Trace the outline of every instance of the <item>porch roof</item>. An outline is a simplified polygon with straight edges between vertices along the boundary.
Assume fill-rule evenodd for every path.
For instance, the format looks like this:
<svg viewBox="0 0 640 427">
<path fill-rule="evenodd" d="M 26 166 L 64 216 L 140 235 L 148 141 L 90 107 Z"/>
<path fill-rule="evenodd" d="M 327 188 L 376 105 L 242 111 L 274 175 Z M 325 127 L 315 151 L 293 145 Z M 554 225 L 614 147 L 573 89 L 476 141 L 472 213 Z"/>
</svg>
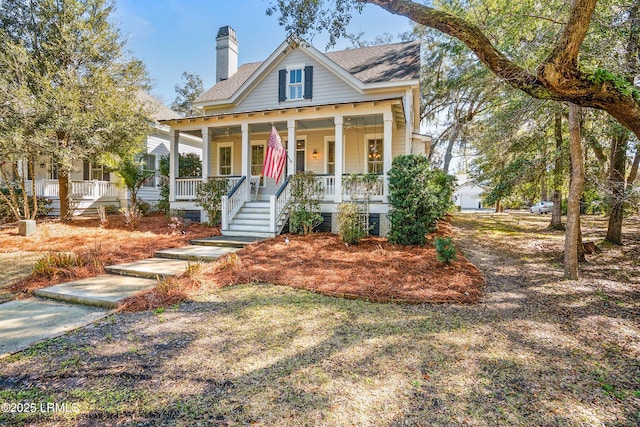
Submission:
<svg viewBox="0 0 640 427">
<path fill-rule="evenodd" d="M 196 126 L 201 127 L 207 124 L 212 124 L 227 119 L 246 119 L 250 118 L 259 123 L 278 122 L 285 121 L 285 115 L 292 112 L 298 113 L 302 112 L 328 110 L 346 108 L 350 106 L 354 108 L 361 106 L 374 105 L 383 103 L 387 103 L 391 105 L 394 116 L 399 122 L 404 123 L 404 108 L 402 98 L 395 97 L 393 98 L 384 98 L 373 100 L 354 102 L 335 103 L 310 106 L 281 108 L 242 112 L 233 112 L 164 120 L 160 120 L 160 123 L 170 126 Z M 283 115 L 279 120 L 276 115 Z"/>
</svg>

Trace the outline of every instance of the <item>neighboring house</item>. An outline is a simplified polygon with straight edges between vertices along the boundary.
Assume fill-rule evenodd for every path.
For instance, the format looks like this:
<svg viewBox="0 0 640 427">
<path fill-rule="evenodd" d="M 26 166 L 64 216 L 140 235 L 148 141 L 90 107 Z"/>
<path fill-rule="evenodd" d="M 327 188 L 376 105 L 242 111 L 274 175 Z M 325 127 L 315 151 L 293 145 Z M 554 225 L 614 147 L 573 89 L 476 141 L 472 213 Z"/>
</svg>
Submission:
<svg viewBox="0 0 640 427">
<path fill-rule="evenodd" d="M 74 168 L 70 176 L 70 192 L 75 214 L 80 214 L 94 212 L 99 205 L 113 205 L 120 207 L 127 203 L 128 195 L 126 189 L 118 185 L 118 177 L 114 172 L 109 172 L 102 164 L 78 161 L 73 164 Z M 146 168 L 157 171 L 159 167 L 160 156 L 169 154 L 169 126 L 159 123 L 159 120 L 180 118 L 181 116 L 164 105 L 159 100 L 144 92 L 140 92 L 139 97 L 146 106 L 154 120 L 152 133 L 148 136 L 146 144 L 146 153 L 143 158 Z M 29 171 L 26 175 L 27 188 L 30 193 L 32 179 L 36 180 L 36 194 L 41 197 L 45 197 L 52 200 L 52 211 L 49 215 L 60 215 L 58 174 L 55 165 L 50 158 L 42 158 L 36 164 L 35 171 Z M 145 183 L 139 193 L 140 199 L 153 205 L 160 199 L 159 176 L 156 175 Z M 184 133 L 180 139 L 180 153 L 195 153 L 201 156 L 201 141 Z M 21 170 L 28 170 L 23 164 Z"/>
<path fill-rule="evenodd" d="M 466 174 L 456 175 L 458 185 L 457 186 L 454 193 L 454 201 L 456 206 L 461 210 L 476 209 L 483 209 L 482 200 L 482 194 L 487 191 L 487 187 L 478 184 L 474 181 L 469 179 Z"/>
<path fill-rule="evenodd" d="M 354 190 L 343 185 L 343 176 L 352 174 L 375 173 L 380 178 L 369 203 L 370 217 L 379 234 L 385 235 L 388 228 L 388 174 L 394 156 L 413 153 L 428 153 L 430 138 L 419 134 L 420 82 L 420 42 L 410 42 L 324 53 L 296 38 L 287 39 L 263 62 L 238 66 L 238 43 L 235 31 L 228 26 L 220 28 L 217 38 L 216 84 L 197 99 L 195 105 L 203 110 L 203 116 L 160 121 L 171 127 L 171 153 L 179 151 L 181 135 L 188 134 L 201 139 L 203 156 L 203 178 L 197 180 L 182 178 L 175 162 L 171 163 L 170 200 L 172 208 L 190 211 L 200 210 L 194 202 L 197 184 L 211 176 L 229 177 L 230 194 L 222 199 L 222 233 L 227 235 L 274 236 L 282 230 L 286 221 L 289 191 L 287 179 L 283 178 L 277 184 L 273 179 L 260 176 L 267 143 L 272 125 L 277 129 L 287 150 L 286 176 L 302 171 L 314 171 L 324 191 L 321 207 L 326 229 L 336 229 L 336 210 L 338 203 L 355 197 Z"/>
</svg>

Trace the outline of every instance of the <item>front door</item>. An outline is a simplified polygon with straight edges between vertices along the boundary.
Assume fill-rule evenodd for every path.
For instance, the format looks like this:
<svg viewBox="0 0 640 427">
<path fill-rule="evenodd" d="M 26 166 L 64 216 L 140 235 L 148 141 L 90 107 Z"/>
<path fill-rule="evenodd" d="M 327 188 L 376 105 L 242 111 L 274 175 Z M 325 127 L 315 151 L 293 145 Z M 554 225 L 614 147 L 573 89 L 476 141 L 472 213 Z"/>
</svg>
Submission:
<svg viewBox="0 0 640 427">
<path fill-rule="evenodd" d="M 306 152 L 306 140 L 296 140 L 296 172 L 305 172 Z"/>
</svg>

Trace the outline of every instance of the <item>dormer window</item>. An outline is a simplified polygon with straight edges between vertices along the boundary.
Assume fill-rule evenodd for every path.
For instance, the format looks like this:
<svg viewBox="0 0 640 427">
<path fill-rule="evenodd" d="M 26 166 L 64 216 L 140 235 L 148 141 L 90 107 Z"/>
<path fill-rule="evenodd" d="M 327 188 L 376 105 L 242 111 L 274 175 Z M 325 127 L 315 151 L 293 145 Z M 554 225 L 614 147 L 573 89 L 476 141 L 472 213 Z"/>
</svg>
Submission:
<svg viewBox="0 0 640 427">
<path fill-rule="evenodd" d="M 313 73 L 313 66 L 295 65 L 291 65 L 284 69 L 279 70 L 278 100 L 279 102 L 300 100 L 304 99 L 308 100 L 312 99 Z"/>
<path fill-rule="evenodd" d="M 303 99 L 303 68 L 298 68 L 296 69 L 292 69 L 288 71 L 289 77 L 289 89 L 288 91 L 289 95 L 288 100 L 296 100 Z"/>
</svg>

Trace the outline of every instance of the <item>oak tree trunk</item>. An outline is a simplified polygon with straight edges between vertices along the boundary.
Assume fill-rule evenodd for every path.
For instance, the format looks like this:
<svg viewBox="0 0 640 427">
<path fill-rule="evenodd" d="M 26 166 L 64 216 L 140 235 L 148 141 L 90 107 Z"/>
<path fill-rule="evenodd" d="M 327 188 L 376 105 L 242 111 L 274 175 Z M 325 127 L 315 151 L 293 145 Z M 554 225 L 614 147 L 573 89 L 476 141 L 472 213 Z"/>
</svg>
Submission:
<svg viewBox="0 0 640 427">
<path fill-rule="evenodd" d="M 565 235 L 564 266 L 564 278 L 571 280 L 578 280 L 578 265 L 580 258 L 584 256 L 582 252 L 581 232 L 580 223 L 580 200 L 584 186 L 584 166 L 582 149 L 581 144 L 581 127 L 580 123 L 581 107 L 570 102 L 569 107 L 570 158 L 571 160 L 571 176 L 567 212 L 567 222 Z"/>
</svg>

